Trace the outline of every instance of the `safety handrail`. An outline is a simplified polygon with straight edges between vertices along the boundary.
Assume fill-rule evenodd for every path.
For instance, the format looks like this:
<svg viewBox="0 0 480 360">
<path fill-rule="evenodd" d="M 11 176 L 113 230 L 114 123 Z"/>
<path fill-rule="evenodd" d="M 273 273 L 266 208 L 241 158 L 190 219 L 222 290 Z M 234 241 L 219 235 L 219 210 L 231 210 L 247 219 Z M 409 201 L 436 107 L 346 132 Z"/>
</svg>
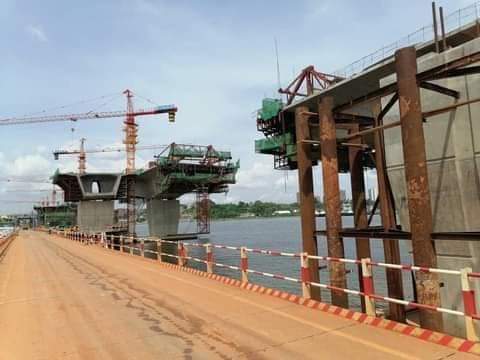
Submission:
<svg viewBox="0 0 480 360">
<path fill-rule="evenodd" d="M 117 249 L 123 252 L 126 248 L 133 256 L 135 250 L 140 251 L 141 256 L 150 253 L 156 254 L 158 261 L 162 262 L 162 256 L 176 259 L 179 266 L 187 266 L 188 260 L 205 264 L 208 273 L 213 273 L 214 266 L 241 272 L 242 283 L 249 283 L 249 275 L 252 274 L 301 284 L 303 298 L 310 298 L 311 287 L 349 294 L 364 298 L 366 314 L 373 316 L 377 316 L 375 300 L 398 304 L 413 308 L 424 309 L 464 317 L 467 339 L 472 340 L 479 339 L 472 320 L 480 320 L 480 316 L 477 312 L 474 291 L 471 289 L 469 279 L 480 279 L 480 273 L 473 272 L 471 268 L 456 270 L 423 267 L 410 264 L 393 264 L 371 261 L 371 259 L 353 259 L 294 253 L 219 244 L 188 243 L 171 241 L 153 237 L 137 237 L 117 235 L 95 234 L 87 234 L 78 232 L 56 231 L 66 237 L 87 244 L 100 244 L 104 247 L 113 250 Z M 464 311 L 449 309 L 376 294 L 374 288 L 372 267 L 378 267 L 403 271 L 415 271 L 460 276 Z M 363 291 L 345 288 L 313 281 L 310 278 L 310 260 L 320 260 L 329 263 L 341 263 L 361 266 L 361 279 Z M 249 253 L 276 257 L 283 256 L 294 259 L 300 258 L 301 279 L 288 276 L 255 270 L 249 267 L 248 258 Z M 213 249 L 222 249 L 240 252 L 240 262 L 239 266 L 214 262 Z M 205 249 L 206 259 L 189 256 L 187 247 L 199 247 Z M 166 253 L 161 250 L 164 243 L 177 245 L 177 254 Z M 157 251 L 144 248 L 146 241 L 157 242 Z M 140 246 L 130 246 L 124 240 L 140 242 Z M 116 238 L 119 242 L 115 243 Z"/>
</svg>

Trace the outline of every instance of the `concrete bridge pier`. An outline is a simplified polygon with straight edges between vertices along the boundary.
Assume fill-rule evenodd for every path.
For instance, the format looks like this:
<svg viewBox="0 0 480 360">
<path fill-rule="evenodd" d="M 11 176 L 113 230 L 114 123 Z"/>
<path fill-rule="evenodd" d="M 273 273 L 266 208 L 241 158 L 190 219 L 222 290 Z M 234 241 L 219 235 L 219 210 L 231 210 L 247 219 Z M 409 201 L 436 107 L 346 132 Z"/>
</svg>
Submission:
<svg viewBox="0 0 480 360">
<path fill-rule="evenodd" d="M 180 214 L 180 202 L 178 200 L 147 199 L 147 217 L 149 232 L 150 236 L 158 236 L 173 235 L 178 233 L 178 229 Z"/>
<path fill-rule="evenodd" d="M 114 224 L 114 200 L 91 200 L 89 201 L 81 201 L 78 203 L 77 214 L 77 221 L 80 231 L 85 232 L 103 232 L 105 229 Z"/>
</svg>

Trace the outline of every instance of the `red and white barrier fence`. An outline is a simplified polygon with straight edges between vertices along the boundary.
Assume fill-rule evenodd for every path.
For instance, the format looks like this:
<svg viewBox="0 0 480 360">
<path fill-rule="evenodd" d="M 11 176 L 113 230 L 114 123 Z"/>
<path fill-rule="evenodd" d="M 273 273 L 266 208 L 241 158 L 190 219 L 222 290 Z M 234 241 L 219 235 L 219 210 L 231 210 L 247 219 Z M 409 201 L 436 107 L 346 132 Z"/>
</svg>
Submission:
<svg viewBox="0 0 480 360">
<path fill-rule="evenodd" d="M 480 273 L 474 273 L 470 267 L 458 270 L 431 268 L 412 265 L 375 262 L 370 259 L 352 259 L 309 255 L 305 253 L 293 253 L 216 244 L 188 243 L 161 239 L 150 237 L 128 237 L 120 235 L 106 235 L 105 233 L 90 235 L 84 233 L 63 231 L 62 235 L 70 239 L 89 244 L 99 244 L 108 249 L 124 252 L 127 248 L 130 254 L 134 254 L 134 248 L 138 251 L 142 257 L 147 253 L 156 254 L 159 261 L 164 257 L 176 259 L 179 266 L 187 266 L 189 260 L 199 263 L 205 264 L 207 273 L 214 273 L 214 267 L 229 269 L 240 272 L 242 283 L 249 283 L 249 274 L 257 275 L 301 284 L 303 297 L 309 299 L 312 287 L 363 297 L 365 301 L 365 310 L 368 315 L 377 316 L 375 300 L 404 305 L 411 308 L 423 309 L 464 317 L 467 339 L 473 341 L 480 341 L 475 328 L 474 320 L 480 320 L 480 316 L 477 312 L 475 294 L 471 287 L 470 280 L 475 279 L 480 279 Z M 376 294 L 374 284 L 372 268 L 378 267 L 403 271 L 427 272 L 432 273 L 459 276 L 461 286 L 464 311 L 449 309 Z M 361 266 L 363 291 L 338 287 L 327 284 L 311 281 L 310 274 L 310 260 L 320 260 L 328 263 L 337 262 Z M 283 275 L 260 271 L 249 268 L 248 253 L 279 257 L 300 258 L 300 279 Z M 214 262 L 214 249 L 222 249 L 240 252 L 240 262 L 238 266 Z M 188 251 L 189 247 L 205 248 L 205 259 L 189 256 Z M 162 244 L 171 244 L 176 246 L 177 254 L 166 253 L 162 251 Z M 145 242 L 156 243 L 157 251 L 145 249 Z M 132 246 L 133 242 L 138 242 L 139 246 Z"/>
</svg>

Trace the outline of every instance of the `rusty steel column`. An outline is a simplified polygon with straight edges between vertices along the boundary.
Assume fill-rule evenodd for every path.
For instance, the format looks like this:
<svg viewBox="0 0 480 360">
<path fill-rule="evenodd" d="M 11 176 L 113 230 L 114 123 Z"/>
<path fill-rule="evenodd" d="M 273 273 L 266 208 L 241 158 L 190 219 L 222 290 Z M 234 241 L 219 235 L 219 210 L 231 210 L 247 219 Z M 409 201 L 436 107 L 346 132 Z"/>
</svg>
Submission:
<svg viewBox="0 0 480 360">
<path fill-rule="evenodd" d="M 431 203 L 430 197 L 422 114 L 419 90 L 416 77 L 417 71 L 416 52 L 414 47 L 406 47 L 395 52 L 395 65 L 397 76 L 402 140 L 407 188 L 407 196 L 414 263 L 418 266 L 430 267 L 435 268 L 437 264 L 435 250 L 431 235 L 433 229 Z M 439 282 L 437 274 L 416 272 L 416 281 L 417 294 L 419 303 L 435 306 L 440 306 Z M 442 314 L 434 311 L 420 309 L 420 325 L 424 328 L 437 331 L 443 331 L 443 323 Z"/>
<path fill-rule="evenodd" d="M 352 201 L 354 216 L 354 225 L 356 229 L 366 229 L 368 226 L 368 219 L 366 203 L 363 158 L 363 151 L 360 147 L 354 146 L 349 146 L 349 161 L 352 196 Z M 356 253 L 357 259 L 362 259 L 371 258 L 370 245 L 370 239 L 357 237 L 355 241 L 356 243 Z M 363 291 L 362 265 L 358 265 L 359 286 L 361 291 Z M 355 133 L 359 131 L 359 125 L 354 123 L 348 133 Z M 356 137 L 349 142 L 354 143 L 362 144 L 362 137 Z M 366 312 L 365 305 L 365 301 L 364 297 L 361 297 L 361 304 L 362 312 Z"/>
<path fill-rule="evenodd" d="M 385 160 L 383 131 L 378 131 L 374 133 L 375 161 L 377 176 L 378 191 L 381 220 L 385 231 L 388 231 L 396 227 L 396 221 L 393 206 L 389 192 L 389 183 L 387 178 Z M 386 269 L 386 273 L 388 296 L 393 298 L 402 299 L 404 295 L 402 279 L 402 272 L 394 269 Z M 383 244 L 385 261 L 388 263 L 401 264 L 400 252 L 398 240 L 388 239 L 384 239 Z M 393 303 L 389 303 L 388 306 L 389 307 L 388 318 L 400 322 L 406 322 L 406 311 L 403 305 Z M 378 113 L 376 119 L 375 126 L 379 125 Z"/>
<path fill-rule="evenodd" d="M 337 152 L 336 131 L 335 122 L 332 111 L 333 105 L 333 97 L 325 97 L 320 100 L 318 108 L 319 120 L 321 154 L 324 200 L 326 215 L 326 228 L 328 251 L 328 255 L 332 257 L 343 258 L 344 254 L 343 240 L 339 234 L 342 227 L 340 194 Z M 342 288 L 346 288 L 346 284 L 345 267 L 344 263 L 334 262 L 329 263 L 331 285 Z M 342 307 L 348 308 L 348 294 L 332 291 L 332 304 Z"/>
<path fill-rule="evenodd" d="M 313 255 L 318 255 L 316 233 L 315 203 L 313 187 L 313 179 L 311 155 L 310 145 L 302 142 L 302 140 L 311 140 L 308 122 L 309 115 L 306 114 L 309 108 L 302 106 L 296 108 L 295 115 L 297 150 L 298 178 L 299 180 L 299 195 L 301 223 L 302 237 L 302 246 L 303 252 Z M 310 280 L 314 282 L 319 282 L 319 270 L 318 261 L 310 259 Z M 312 299 L 321 300 L 320 289 L 317 287 L 311 287 L 311 294 Z"/>
</svg>

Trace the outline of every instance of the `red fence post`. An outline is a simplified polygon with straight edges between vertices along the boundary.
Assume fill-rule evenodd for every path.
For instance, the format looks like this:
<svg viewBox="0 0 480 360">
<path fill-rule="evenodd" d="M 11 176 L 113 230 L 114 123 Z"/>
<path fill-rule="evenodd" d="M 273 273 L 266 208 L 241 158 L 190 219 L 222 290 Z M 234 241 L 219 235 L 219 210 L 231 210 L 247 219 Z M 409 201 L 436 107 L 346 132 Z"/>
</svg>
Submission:
<svg viewBox="0 0 480 360">
<path fill-rule="evenodd" d="M 465 317 L 465 324 L 466 336 L 468 340 L 478 342 L 479 338 L 476 332 L 474 321 L 471 315 L 476 315 L 476 307 L 474 290 L 471 289 L 468 274 L 472 272 L 472 268 L 464 268 L 460 270 L 461 274 L 461 284 L 463 300 L 464 309 Z"/>
<path fill-rule="evenodd" d="M 185 267 L 185 256 L 186 256 L 184 244 L 182 242 L 178 242 L 177 246 L 178 252 L 178 265 L 183 267 L 184 265 Z"/>
<path fill-rule="evenodd" d="M 248 267 L 248 258 L 247 254 L 246 247 L 241 247 L 240 251 L 241 263 L 241 269 L 242 283 L 248 283 L 248 271 L 247 273 Z"/>
<path fill-rule="evenodd" d="M 301 272 L 302 290 L 302 294 L 303 298 L 308 299 L 312 298 L 311 297 L 311 292 L 310 275 L 309 262 L 308 253 L 305 252 L 301 254 Z"/>
<path fill-rule="evenodd" d="M 361 259 L 362 271 L 362 277 L 363 289 L 365 301 L 365 308 L 367 315 L 376 316 L 375 302 L 374 298 L 370 296 L 374 294 L 374 285 L 371 266 L 371 261 L 369 258 Z"/>
<path fill-rule="evenodd" d="M 213 258 L 212 245 L 207 243 L 205 248 L 206 250 L 206 259 L 207 273 L 213 273 Z"/>
</svg>

